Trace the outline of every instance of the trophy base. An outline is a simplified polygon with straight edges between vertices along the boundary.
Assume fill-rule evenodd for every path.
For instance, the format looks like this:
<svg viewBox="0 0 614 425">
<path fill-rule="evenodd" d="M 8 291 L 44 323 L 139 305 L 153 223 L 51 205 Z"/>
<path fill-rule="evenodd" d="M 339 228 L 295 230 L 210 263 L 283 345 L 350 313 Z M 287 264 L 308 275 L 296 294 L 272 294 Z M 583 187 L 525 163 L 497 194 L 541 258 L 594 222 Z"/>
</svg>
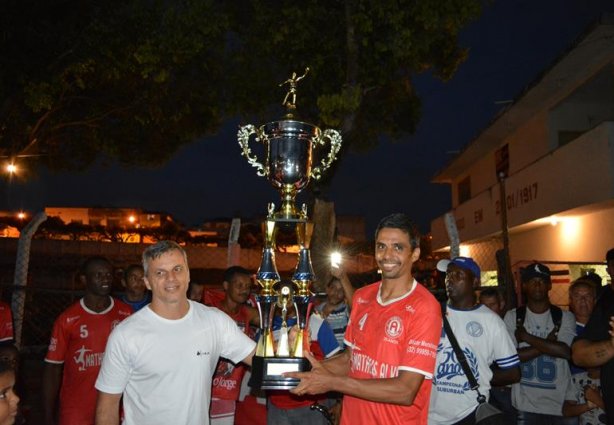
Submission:
<svg viewBox="0 0 614 425">
<path fill-rule="evenodd" d="M 249 383 L 252 388 L 266 390 L 288 390 L 297 386 L 300 380 L 295 378 L 285 377 L 281 374 L 285 372 L 305 372 L 311 370 L 311 365 L 306 358 L 276 357 L 264 357 L 254 356 L 252 359 L 252 374 Z"/>
</svg>

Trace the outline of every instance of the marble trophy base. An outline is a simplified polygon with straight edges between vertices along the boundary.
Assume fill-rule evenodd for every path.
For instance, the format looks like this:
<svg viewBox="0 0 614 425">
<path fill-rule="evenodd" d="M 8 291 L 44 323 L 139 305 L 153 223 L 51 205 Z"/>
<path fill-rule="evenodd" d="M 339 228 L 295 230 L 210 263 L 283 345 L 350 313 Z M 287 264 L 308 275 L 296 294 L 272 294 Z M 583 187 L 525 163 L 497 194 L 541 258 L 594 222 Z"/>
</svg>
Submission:
<svg viewBox="0 0 614 425">
<path fill-rule="evenodd" d="M 252 360 L 252 373 L 249 385 L 255 389 L 270 390 L 288 390 L 297 386 L 299 382 L 299 379 L 281 376 L 285 372 L 305 372 L 311 370 L 311 365 L 306 358 L 282 357 L 264 357 L 254 356 Z"/>
</svg>

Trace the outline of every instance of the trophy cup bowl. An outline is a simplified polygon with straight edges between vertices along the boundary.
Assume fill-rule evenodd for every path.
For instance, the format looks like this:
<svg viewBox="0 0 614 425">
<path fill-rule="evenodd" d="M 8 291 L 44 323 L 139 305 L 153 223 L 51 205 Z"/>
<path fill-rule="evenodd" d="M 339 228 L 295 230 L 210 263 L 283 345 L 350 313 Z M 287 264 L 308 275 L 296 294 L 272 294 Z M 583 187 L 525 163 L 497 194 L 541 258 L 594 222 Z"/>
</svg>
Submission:
<svg viewBox="0 0 614 425">
<path fill-rule="evenodd" d="M 294 201 L 297 194 L 309 183 L 311 178 L 318 180 L 324 171 L 329 168 L 338 153 L 341 146 L 341 136 L 337 131 L 328 129 L 322 132 L 317 126 L 296 120 L 282 120 L 268 123 L 258 128 L 252 125 L 247 125 L 240 128 L 237 138 L 242 149 L 242 155 L 246 157 L 249 164 L 257 168 L 257 175 L 267 177 L 268 181 L 281 193 L 282 203 L 280 209 L 276 212 L 275 217 L 291 220 L 300 218 L 300 214 L 296 209 Z M 264 144 L 266 160 L 261 161 L 252 152 L 249 143 L 251 135 L 255 135 L 255 141 Z M 316 147 L 326 145 L 328 140 L 330 144 L 330 151 L 322 159 L 320 164 L 314 167 L 312 163 L 313 159 L 313 152 Z"/>
<path fill-rule="evenodd" d="M 269 142 L 268 175 L 270 183 L 277 189 L 283 191 L 286 186 L 292 186 L 288 190 L 301 191 L 309 182 L 311 176 L 312 158 L 312 141 L 320 135 L 320 128 L 303 122 L 288 121 L 275 121 L 262 126 L 262 131 L 267 135 Z"/>
</svg>

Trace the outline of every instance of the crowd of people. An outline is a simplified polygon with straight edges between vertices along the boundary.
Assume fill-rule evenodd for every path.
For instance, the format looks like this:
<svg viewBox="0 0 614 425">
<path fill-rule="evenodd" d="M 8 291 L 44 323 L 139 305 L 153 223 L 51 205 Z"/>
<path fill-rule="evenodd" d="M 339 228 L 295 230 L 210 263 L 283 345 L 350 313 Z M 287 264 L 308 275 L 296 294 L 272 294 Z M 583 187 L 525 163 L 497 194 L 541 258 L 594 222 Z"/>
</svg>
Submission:
<svg viewBox="0 0 614 425">
<path fill-rule="evenodd" d="M 225 271 L 221 290 L 210 290 L 191 283 L 187 254 L 176 242 L 162 241 L 144 250 L 141 264 L 126 267 L 122 281 L 124 292 L 118 299 L 111 296 L 113 267 L 105 257 L 89 257 L 78 272 L 85 296 L 61 313 L 54 324 L 42 378 L 44 425 L 128 425 L 155 424 L 215 425 L 250 424 L 291 425 L 340 423 L 345 424 L 480 424 L 488 402 L 499 410 L 488 410 L 499 424 L 614 424 L 614 281 L 603 287 L 597 275 L 579 277 L 569 287 L 569 312 L 552 304 L 549 295 L 552 285 L 551 271 L 546 265 L 534 262 L 521 270 L 520 277 L 525 306 L 508 309 L 498 288 L 480 288 L 481 269 L 474 259 L 462 256 L 438 262 L 437 269 L 445 275 L 446 302 L 441 303 L 412 276 L 412 266 L 420 258 L 419 233 L 405 214 L 392 214 L 381 221 L 375 233 L 375 257 L 382 280 L 355 290 L 342 264 L 331 267 L 332 280 L 326 284 L 326 299 L 314 308 L 307 325 L 309 372 L 284 372 L 284 377 L 298 379 L 298 385 L 290 390 L 255 390 L 248 385 L 262 317 L 253 299 L 253 273 L 236 265 Z M 0 425 L 19 423 L 18 401 L 14 390 L 19 353 L 12 343 L 12 323 L 9 305 L 0 305 Z M 278 307 L 272 318 L 272 338 L 275 344 L 287 337 L 297 319 L 292 302 Z M 614 276 L 614 249 L 606 253 L 607 273 Z"/>
</svg>

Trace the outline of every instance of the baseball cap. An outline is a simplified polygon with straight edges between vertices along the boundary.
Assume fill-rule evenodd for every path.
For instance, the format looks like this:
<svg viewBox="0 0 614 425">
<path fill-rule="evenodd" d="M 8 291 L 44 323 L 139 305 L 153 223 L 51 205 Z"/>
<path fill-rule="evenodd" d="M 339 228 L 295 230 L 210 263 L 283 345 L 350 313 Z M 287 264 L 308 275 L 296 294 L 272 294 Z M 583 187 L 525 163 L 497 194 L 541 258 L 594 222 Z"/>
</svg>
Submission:
<svg viewBox="0 0 614 425">
<path fill-rule="evenodd" d="M 459 256 L 452 259 L 444 259 L 440 260 L 437 264 L 437 269 L 442 272 L 446 272 L 449 264 L 453 264 L 463 269 L 471 271 L 476 278 L 480 279 L 481 275 L 480 267 L 478 265 L 472 258 Z"/>
<path fill-rule="evenodd" d="M 532 279 L 537 277 L 542 279 L 546 282 L 551 282 L 551 274 L 550 269 L 546 266 L 540 263 L 535 263 L 521 269 L 521 281 L 526 282 Z"/>
</svg>

